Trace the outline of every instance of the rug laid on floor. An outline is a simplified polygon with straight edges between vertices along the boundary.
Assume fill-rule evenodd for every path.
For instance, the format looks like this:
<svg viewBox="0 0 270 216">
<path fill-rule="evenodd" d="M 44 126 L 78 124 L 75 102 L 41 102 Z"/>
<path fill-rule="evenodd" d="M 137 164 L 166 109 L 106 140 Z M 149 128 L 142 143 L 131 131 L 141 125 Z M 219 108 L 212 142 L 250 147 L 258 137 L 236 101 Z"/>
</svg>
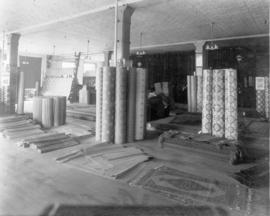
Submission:
<svg viewBox="0 0 270 216">
<path fill-rule="evenodd" d="M 176 124 L 193 125 L 197 125 L 201 124 L 201 114 L 190 114 L 186 113 L 184 114 L 178 115 L 176 116 L 171 120 L 170 124 Z"/>
<path fill-rule="evenodd" d="M 209 204 L 218 205 L 231 208 L 237 210 L 243 210 L 247 209 L 247 204 L 248 188 L 244 187 L 244 186 L 217 181 L 213 181 L 209 179 L 196 175 L 180 171 L 166 166 L 162 166 L 151 170 L 142 177 L 136 181 L 136 185 L 160 194 L 169 198 L 177 201 L 181 205 L 196 205 Z"/>
<path fill-rule="evenodd" d="M 202 206 L 176 206 L 168 207 L 154 206 L 150 207 L 146 206 L 82 206 L 60 205 L 56 212 L 49 215 L 58 216 L 71 216 L 75 215 L 86 216 L 95 216 L 99 215 L 106 216 L 147 216 L 151 215 L 156 216 L 177 216 L 175 215 L 182 216 L 228 216 L 228 213 L 223 209 L 218 207 Z"/>
</svg>

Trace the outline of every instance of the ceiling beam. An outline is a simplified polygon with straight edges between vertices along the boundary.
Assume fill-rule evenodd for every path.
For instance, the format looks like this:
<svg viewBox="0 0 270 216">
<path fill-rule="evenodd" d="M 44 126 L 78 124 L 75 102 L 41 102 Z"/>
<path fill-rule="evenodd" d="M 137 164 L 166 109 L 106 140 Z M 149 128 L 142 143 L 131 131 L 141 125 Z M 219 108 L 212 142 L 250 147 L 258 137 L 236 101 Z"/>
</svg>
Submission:
<svg viewBox="0 0 270 216">
<path fill-rule="evenodd" d="M 132 51 L 140 49 L 145 49 L 158 48 L 174 46 L 190 44 L 194 44 L 199 41 L 205 42 L 212 41 L 217 41 L 230 40 L 243 39 L 252 38 L 265 37 L 269 37 L 269 34 L 258 34 L 254 35 L 249 35 L 241 36 L 227 37 L 212 39 L 198 40 L 188 41 L 173 43 L 162 44 L 148 45 L 140 47 L 131 47 L 131 49 Z"/>
<path fill-rule="evenodd" d="M 46 22 L 30 26 L 23 28 L 13 30 L 5 32 L 6 34 L 17 33 L 23 34 L 23 33 L 35 30 L 40 28 L 49 26 L 55 24 L 63 22 L 65 22 L 86 16 L 92 14 L 93 14 L 111 9 L 113 9 L 115 6 L 114 2 L 113 4 L 106 5 L 104 6 L 89 10 L 85 11 L 76 14 L 70 15 L 72 16 L 67 16 L 53 20 Z M 122 6 L 140 2 L 145 1 L 143 0 L 119 0 L 118 6 L 120 7 Z"/>
</svg>

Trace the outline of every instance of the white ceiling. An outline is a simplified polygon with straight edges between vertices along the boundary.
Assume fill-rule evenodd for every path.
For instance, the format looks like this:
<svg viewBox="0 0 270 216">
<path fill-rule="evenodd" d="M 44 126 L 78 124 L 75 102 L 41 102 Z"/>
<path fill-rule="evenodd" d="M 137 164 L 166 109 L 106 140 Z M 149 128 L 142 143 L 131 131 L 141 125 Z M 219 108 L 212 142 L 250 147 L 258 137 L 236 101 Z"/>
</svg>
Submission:
<svg viewBox="0 0 270 216">
<path fill-rule="evenodd" d="M 143 46 L 152 47 L 161 47 L 168 48 L 170 44 L 181 44 L 185 42 L 200 40 L 206 40 L 210 38 L 210 23 L 215 21 L 214 32 L 214 38 L 234 37 L 265 34 L 269 34 L 269 0 L 121 0 L 120 3 L 130 2 L 130 6 L 135 8 L 135 12 L 132 16 L 131 33 L 131 48 L 139 48 L 139 38 L 140 32 L 143 32 L 143 38 L 142 42 Z M 90 48 L 91 52 L 113 49 L 114 31 L 114 9 L 110 7 L 114 4 L 115 0 L 0 0 L 0 30 L 7 32 L 19 32 L 21 35 L 19 50 L 22 52 L 41 53 L 53 54 L 53 45 L 55 45 L 55 54 L 68 54 L 77 51 L 87 52 L 87 40 L 90 40 Z M 193 46 L 188 45 L 182 46 L 178 45 L 173 48 L 186 49 Z"/>
</svg>

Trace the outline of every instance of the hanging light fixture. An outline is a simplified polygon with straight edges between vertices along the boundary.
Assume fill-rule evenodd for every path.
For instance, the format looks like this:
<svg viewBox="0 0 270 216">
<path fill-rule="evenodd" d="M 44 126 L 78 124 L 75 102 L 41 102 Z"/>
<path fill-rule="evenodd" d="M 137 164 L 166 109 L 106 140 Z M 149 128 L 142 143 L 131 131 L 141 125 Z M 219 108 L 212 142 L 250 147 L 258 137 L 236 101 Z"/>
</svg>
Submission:
<svg viewBox="0 0 270 216">
<path fill-rule="evenodd" d="M 90 60 L 91 59 L 89 55 L 90 44 L 90 40 L 88 40 L 87 43 L 87 50 L 85 58 L 86 59 Z"/>
<path fill-rule="evenodd" d="M 143 50 L 142 49 L 142 38 L 143 34 L 141 31 L 140 36 L 140 48 L 136 53 L 137 56 L 142 56 L 146 54 L 147 53 Z"/>
<path fill-rule="evenodd" d="M 207 50 L 217 50 L 219 48 L 217 44 L 214 43 L 213 38 L 213 32 L 214 24 L 216 23 L 212 22 L 211 25 L 211 39 L 210 43 L 207 44 L 205 48 Z"/>
</svg>

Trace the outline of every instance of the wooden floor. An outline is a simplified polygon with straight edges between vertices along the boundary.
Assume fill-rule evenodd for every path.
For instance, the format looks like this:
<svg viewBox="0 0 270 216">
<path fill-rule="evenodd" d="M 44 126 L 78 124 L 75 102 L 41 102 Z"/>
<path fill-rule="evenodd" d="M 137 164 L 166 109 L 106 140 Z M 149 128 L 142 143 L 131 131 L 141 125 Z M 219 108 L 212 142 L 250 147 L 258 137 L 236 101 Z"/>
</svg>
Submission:
<svg viewBox="0 0 270 216">
<path fill-rule="evenodd" d="M 130 205 L 153 206 L 175 206 L 177 203 L 158 194 L 139 188 L 130 186 L 122 182 L 101 177 L 65 166 L 58 163 L 53 159 L 67 151 L 71 151 L 71 148 L 56 151 L 42 155 L 30 149 L 23 149 L 18 147 L 13 143 L 0 137 L 0 215 L 47 215 L 43 213 L 53 205 L 55 206 L 63 204 L 84 205 Z M 156 136 L 151 136 L 146 141 L 129 144 L 142 147 L 145 151 L 173 167 L 179 168 L 184 171 L 190 171 L 209 178 L 213 178 L 235 183 L 236 181 L 229 177 L 229 174 L 239 170 L 244 167 L 248 167 L 252 165 L 232 166 L 227 163 L 212 160 L 206 157 L 194 154 L 191 152 L 170 152 L 159 147 Z M 269 198 L 268 197 L 269 188 L 262 188 L 256 191 L 265 199 L 253 203 L 256 209 L 256 216 L 263 215 L 267 215 Z M 75 149 L 94 144 L 94 138 L 86 138 L 80 146 L 71 147 Z M 227 209 L 232 216 L 242 215 L 239 212 Z"/>
</svg>

